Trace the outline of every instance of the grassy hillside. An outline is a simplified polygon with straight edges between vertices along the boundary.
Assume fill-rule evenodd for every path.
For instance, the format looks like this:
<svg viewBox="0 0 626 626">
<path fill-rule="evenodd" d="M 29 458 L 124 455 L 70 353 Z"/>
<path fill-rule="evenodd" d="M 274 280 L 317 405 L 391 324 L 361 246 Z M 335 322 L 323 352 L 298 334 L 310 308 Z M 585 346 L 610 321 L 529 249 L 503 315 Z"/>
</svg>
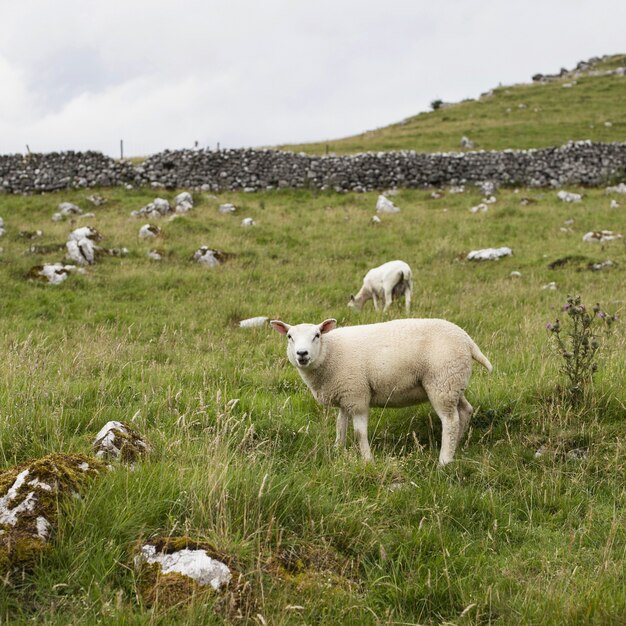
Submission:
<svg viewBox="0 0 626 626">
<path fill-rule="evenodd" d="M 122 466 L 97 480 L 83 497 L 65 504 L 51 548 L 29 569 L 8 575 L 0 586 L 1 623 L 215 624 L 234 621 L 217 595 L 199 596 L 186 605 L 145 604 L 132 562 L 134 542 L 154 534 L 184 533 L 207 540 L 233 558 L 247 586 L 240 608 L 247 624 L 617 624 L 626 617 L 623 565 L 626 554 L 625 421 L 626 336 L 622 324 L 604 337 L 593 393 L 584 405 L 571 409 L 558 393 L 560 358 L 551 347 L 545 325 L 559 316 L 567 294 L 580 293 L 584 301 L 624 315 L 626 256 L 623 240 L 601 245 L 582 243 L 582 233 L 598 227 L 626 231 L 623 209 L 611 209 L 604 190 L 586 190 L 583 203 L 561 204 L 553 191 L 503 191 L 485 214 L 467 211 L 481 200 L 475 190 L 434 200 L 426 191 L 406 190 L 393 199 L 402 211 L 370 226 L 376 196 L 285 191 L 196 197 L 196 209 L 173 222 L 162 220 L 164 261 L 155 263 L 144 255 L 151 245 L 136 238 L 141 222 L 128 215 L 154 197 L 149 191 L 102 190 L 109 200 L 91 222 L 105 235 L 104 246 L 128 246 L 127 258 L 108 258 L 57 287 L 26 281 L 25 274 L 42 259 L 29 254 L 18 230 L 44 229 L 43 243 L 65 242 L 71 224 L 49 221 L 59 201 L 72 200 L 87 208 L 82 192 L 26 197 L 0 197 L 0 213 L 7 227 L 0 255 L 0 469 L 52 452 L 90 453 L 90 442 L 107 419 L 131 422 L 153 446 L 149 457 L 132 468 Z M 370 436 L 375 463 L 366 467 L 359 458 L 350 432 L 348 451 L 334 451 L 334 411 L 318 406 L 286 359 L 284 339 L 268 328 L 240 329 L 235 321 L 255 315 L 278 317 L 291 323 L 336 317 L 342 325 L 381 320 L 370 306 L 358 315 L 345 306 L 368 268 L 395 257 L 409 261 L 415 273 L 414 316 L 446 317 L 467 329 L 496 367 L 492 375 L 476 367 L 467 394 L 476 410 L 471 430 L 451 466 L 437 468 L 440 427 L 431 406 L 371 411 Z M 203 243 L 236 255 L 213 271 L 192 263 L 189 256 Z M 462 260 L 469 249 L 510 245 L 515 256 L 497 262 L 471 263 Z M 587 270 L 587 262 L 610 259 L 618 266 L 598 273 Z M 221 215 L 216 207 L 227 200 L 240 207 L 236 215 Z M 551 270 L 549 262 L 571 255 L 579 258 Z M 239 226 L 245 215 L 257 220 L 252 229 Z M 403 317 L 399 303 L 386 317 Z M 524 194 L 537 202 L 521 205 Z M 554 280 L 558 290 L 541 289 Z M 42 257 L 58 261 L 61 252 Z"/>
<path fill-rule="evenodd" d="M 536 148 L 561 145 L 570 140 L 589 140 L 603 142 L 626 141 L 626 76 L 593 76 L 584 74 L 577 79 L 569 75 L 551 82 L 526 84 L 498 87 L 488 95 L 415 116 L 394 124 L 351 137 L 307 144 L 285 145 L 279 148 L 315 154 L 333 153 L 342 154 L 370 151 L 383 151 L 407 149 L 423 152 L 448 151 L 460 151 L 460 139 L 465 135 L 475 142 L 475 149 L 491 150 Z M 626 66 L 626 54 L 605 58 L 594 67 L 595 72 Z M 562 86 L 573 81 L 577 82 L 570 89 Z"/>
</svg>

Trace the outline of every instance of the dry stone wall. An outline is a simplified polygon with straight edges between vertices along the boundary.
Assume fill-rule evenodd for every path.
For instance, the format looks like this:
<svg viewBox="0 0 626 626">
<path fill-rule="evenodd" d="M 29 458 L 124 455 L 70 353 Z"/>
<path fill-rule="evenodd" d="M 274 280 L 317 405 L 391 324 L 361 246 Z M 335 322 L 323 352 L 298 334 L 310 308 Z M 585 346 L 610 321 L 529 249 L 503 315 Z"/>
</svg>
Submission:
<svg viewBox="0 0 626 626">
<path fill-rule="evenodd" d="M 393 187 L 416 187 L 441 186 L 490 181 L 499 185 L 518 185 L 541 187 L 577 184 L 591 186 L 604 184 L 609 180 L 626 179 L 626 143 L 601 144 L 585 141 L 568 143 L 562 147 L 528 150 L 482 151 L 450 153 L 418 153 L 411 151 L 366 153 L 344 156 L 319 156 L 269 150 L 240 149 L 215 151 L 207 150 L 167 151 L 151 156 L 138 165 L 110 158 L 95 152 L 78 153 L 74 152 L 0 156 L 0 189 L 8 193 L 37 193 L 61 189 L 124 185 L 195 189 L 215 191 L 235 190 L 252 191 L 279 188 L 301 188 L 328 189 L 340 192 L 381 190 Z"/>
</svg>

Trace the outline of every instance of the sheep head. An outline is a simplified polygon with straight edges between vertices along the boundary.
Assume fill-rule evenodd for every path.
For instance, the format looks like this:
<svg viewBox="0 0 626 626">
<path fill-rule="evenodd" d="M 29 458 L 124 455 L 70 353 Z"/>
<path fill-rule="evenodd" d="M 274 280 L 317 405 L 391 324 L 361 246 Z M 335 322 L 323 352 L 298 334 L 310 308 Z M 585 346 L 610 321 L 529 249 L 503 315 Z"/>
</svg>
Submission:
<svg viewBox="0 0 626 626">
<path fill-rule="evenodd" d="M 296 367 L 302 369 L 307 369 L 313 367 L 321 351 L 322 339 L 322 335 L 333 330 L 336 326 L 338 322 L 334 319 L 328 319 L 318 325 L 305 323 L 292 326 L 279 320 L 272 320 L 270 324 L 272 328 L 281 334 L 286 335 L 288 340 L 287 349 L 287 354 L 290 362 Z"/>
</svg>

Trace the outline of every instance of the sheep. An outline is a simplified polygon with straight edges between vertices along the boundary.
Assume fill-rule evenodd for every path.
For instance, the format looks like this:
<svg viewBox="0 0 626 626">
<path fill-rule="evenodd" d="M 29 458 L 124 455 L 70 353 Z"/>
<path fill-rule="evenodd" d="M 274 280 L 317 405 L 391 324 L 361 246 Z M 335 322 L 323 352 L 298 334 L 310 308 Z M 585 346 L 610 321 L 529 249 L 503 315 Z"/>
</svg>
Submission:
<svg viewBox="0 0 626 626">
<path fill-rule="evenodd" d="M 473 358 L 491 372 L 492 365 L 468 334 L 453 323 L 440 319 L 424 319 L 406 318 L 386 322 L 337 328 L 336 319 L 328 319 L 320 324 L 289 325 L 279 320 L 271 320 L 271 328 L 288 337 L 287 352 L 288 358 L 319 403 L 339 408 L 336 424 L 336 447 L 345 446 L 348 418 L 352 419 L 361 454 L 365 461 L 373 461 L 367 434 L 369 407 L 401 408 L 429 400 L 442 422 L 442 439 L 439 462 L 442 466 L 451 462 L 458 444 L 468 427 L 473 408 L 463 395 L 470 378 Z"/>
<path fill-rule="evenodd" d="M 384 305 L 383 312 L 387 311 L 392 302 L 394 296 L 398 297 L 404 293 L 406 314 L 410 311 L 412 287 L 412 270 L 406 262 L 399 260 L 395 260 L 383 264 L 368 271 L 363 280 L 363 284 L 360 290 L 355 296 L 351 296 L 347 306 L 360 311 L 362 307 L 371 297 L 375 310 L 379 311 L 378 300 L 384 297 Z"/>
</svg>

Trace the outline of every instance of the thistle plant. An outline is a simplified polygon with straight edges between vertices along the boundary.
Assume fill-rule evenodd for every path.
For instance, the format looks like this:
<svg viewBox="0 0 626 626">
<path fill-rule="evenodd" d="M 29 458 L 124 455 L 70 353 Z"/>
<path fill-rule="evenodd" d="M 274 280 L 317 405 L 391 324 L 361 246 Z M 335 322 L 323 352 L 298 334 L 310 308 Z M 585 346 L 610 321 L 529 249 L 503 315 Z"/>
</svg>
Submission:
<svg viewBox="0 0 626 626">
<path fill-rule="evenodd" d="M 563 358 L 561 369 L 568 381 L 567 391 L 572 404 L 578 404 L 583 400 L 592 381 L 593 376 L 598 368 L 596 357 L 600 345 L 599 336 L 599 329 L 603 328 L 607 331 L 617 319 L 617 315 L 609 315 L 602 310 L 599 304 L 595 305 L 590 313 L 582 302 L 580 296 L 568 296 L 566 304 L 562 307 L 562 311 L 568 315 L 562 322 L 558 319 L 553 323 L 547 323 L 546 328 L 550 332 L 558 352 Z"/>
</svg>

